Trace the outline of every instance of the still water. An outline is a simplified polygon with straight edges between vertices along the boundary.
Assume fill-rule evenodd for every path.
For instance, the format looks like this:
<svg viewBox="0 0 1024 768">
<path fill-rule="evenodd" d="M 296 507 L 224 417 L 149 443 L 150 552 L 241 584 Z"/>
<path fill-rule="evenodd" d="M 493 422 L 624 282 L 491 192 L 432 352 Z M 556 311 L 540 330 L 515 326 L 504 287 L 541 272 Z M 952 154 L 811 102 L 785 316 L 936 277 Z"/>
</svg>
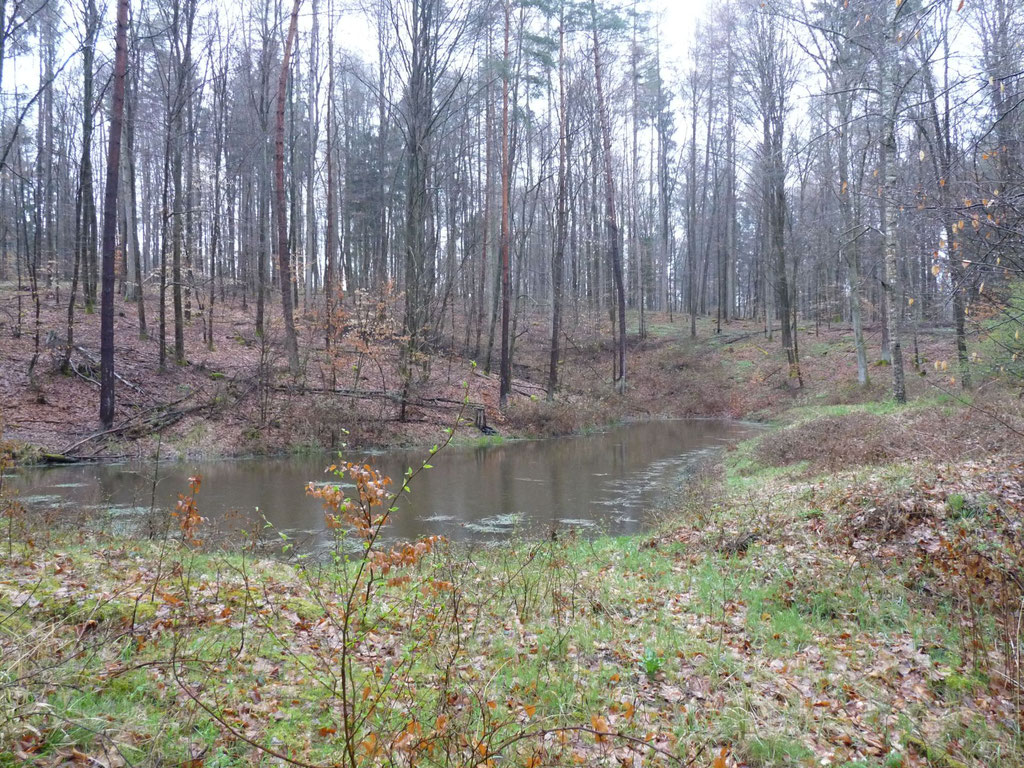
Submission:
<svg viewBox="0 0 1024 768">
<path fill-rule="evenodd" d="M 675 503 L 674 496 L 701 465 L 731 442 L 747 437 L 757 429 L 753 425 L 719 420 L 676 420 L 632 423 L 592 435 L 471 447 L 449 447 L 432 459 L 433 468 L 420 473 L 411 484 L 411 493 L 402 496 L 387 532 L 388 539 L 409 539 L 437 533 L 453 540 L 499 541 L 515 533 L 531 536 L 548 535 L 553 528 L 574 528 L 593 533 L 623 534 L 642 531 Z M 263 518 L 272 525 L 271 538 L 284 531 L 304 550 L 316 550 L 330 544 L 320 500 L 306 496 L 307 483 L 330 480 L 323 470 L 336 459 L 322 456 L 148 464 L 83 465 L 20 470 L 11 479 L 26 507 L 93 511 L 93 519 L 116 529 L 142 531 L 167 517 L 192 474 L 202 476 L 198 511 L 221 533 L 262 527 Z M 390 451 L 370 455 L 354 452 L 345 459 L 368 461 L 399 484 L 404 470 L 424 463 L 424 451 Z"/>
</svg>

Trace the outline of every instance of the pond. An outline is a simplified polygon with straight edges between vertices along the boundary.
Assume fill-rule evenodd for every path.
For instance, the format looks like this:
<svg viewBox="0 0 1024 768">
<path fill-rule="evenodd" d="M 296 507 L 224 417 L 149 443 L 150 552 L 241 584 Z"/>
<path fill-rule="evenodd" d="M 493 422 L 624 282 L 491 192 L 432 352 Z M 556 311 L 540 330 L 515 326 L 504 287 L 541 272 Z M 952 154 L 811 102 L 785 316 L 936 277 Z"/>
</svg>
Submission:
<svg viewBox="0 0 1024 768">
<path fill-rule="evenodd" d="M 432 460 L 432 468 L 417 475 L 385 532 L 388 538 L 408 540 L 437 533 L 453 540 L 499 541 L 517 533 L 529 536 L 549 535 L 552 529 L 579 529 L 589 533 L 627 534 L 643 531 L 676 503 L 675 495 L 699 467 L 728 444 L 751 435 L 758 427 L 747 423 L 718 420 L 668 420 L 631 423 L 590 435 L 486 445 L 448 447 Z M 337 460 L 329 455 L 151 464 L 80 465 L 19 469 L 10 480 L 26 508 L 92 511 L 96 520 L 122 532 L 156 531 L 196 473 L 203 479 L 197 501 L 200 513 L 224 536 L 238 535 L 237 530 L 261 530 L 274 541 L 283 531 L 305 550 L 318 550 L 330 544 L 320 500 L 306 495 L 307 483 L 330 480 L 324 468 Z M 376 453 L 354 452 L 344 458 L 368 462 L 398 483 L 405 469 L 423 464 L 425 451 L 400 450 Z"/>
</svg>

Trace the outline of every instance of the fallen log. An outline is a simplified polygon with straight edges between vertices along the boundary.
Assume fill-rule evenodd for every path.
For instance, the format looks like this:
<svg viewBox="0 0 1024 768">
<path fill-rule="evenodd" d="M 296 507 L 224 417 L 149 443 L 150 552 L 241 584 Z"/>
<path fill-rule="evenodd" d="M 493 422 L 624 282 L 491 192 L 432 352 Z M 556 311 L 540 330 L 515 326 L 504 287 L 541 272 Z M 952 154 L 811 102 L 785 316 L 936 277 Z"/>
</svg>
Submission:
<svg viewBox="0 0 1024 768">
<path fill-rule="evenodd" d="M 39 457 L 38 463 L 49 465 L 62 465 L 78 463 L 80 460 L 78 457 L 68 456 L 64 454 L 50 453 L 42 453 Z"/>
<path fill-rule="evenodd" d="M 38 458 L 36 463 L 46 465 L 69 465 L 93 462 L 123 460 L 129 457 L 125 455 L 105 455 L 91 456 L 71 455 L 52 453 L 43 453 Z"/>
<path fill-rule="evenodd" d="M 83 347 L 77 344 L 72 347 L 76 351 L 87 361 L 93 370 L 97 370 L 100 366 L 100 362 L 93 354 Z M 80 371 L 73 361 L 69 361 L 70 367 L 74 373 L 83 379 L 98 386 L 101 383 L 87 372 Z M 143 390 L 138 386 L 129 381 L 115 371 L 114 375 L 116 379 L 129 388 L 138 393 L 142 394 Z"/>
<path fill-rule="evenodd" d="M 382 399 L 397 403 L 403 403 L 401 394 L 389 392 L 385 390 L 360 390 L 308 387 L 302 388 L 301 392 L 305 393 L 322 394 L 357 399 Z M 405 405 L 415 407 L 483 407 L 483 403 L 442 397 L 422 397 L 413 399 L 405 399 Z M 276 385 L 273 389 L 278 392 L 297 394 L 295 389 L 285 385 Z"/>
</svg>

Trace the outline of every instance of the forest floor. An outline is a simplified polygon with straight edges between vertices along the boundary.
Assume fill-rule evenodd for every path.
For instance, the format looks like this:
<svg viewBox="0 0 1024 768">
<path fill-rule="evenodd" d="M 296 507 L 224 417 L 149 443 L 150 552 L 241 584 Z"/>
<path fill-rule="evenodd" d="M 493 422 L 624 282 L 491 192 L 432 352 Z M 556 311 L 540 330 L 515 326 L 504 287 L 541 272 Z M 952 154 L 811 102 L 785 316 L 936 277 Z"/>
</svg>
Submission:
<svg viewBox="0 0 1024 768">
<path fill-rule="evenodd" d="M 331 349 L 326 349 L 323 320 L 314 313 L 298 313 L 301 374 L 292 378 L 280 349 L 277 304 L 267 301 L 267 335 L 255 334 L 255 305 L 238 297 L 215 305 L 214 345 L 206 344 L 199 309 L 185 328 L 186 366 L 174 365 L 170 317 L 166 368 L 160 372 L 155 301 L 148 304 L 149 338 L 140 338 L 136 308 L 119 300 L 116 328 L 117 407 L 113 430 L 102 430 L 98 420 L 99 315 L 77 311 L 71 373 L 60 373 L 58 343 L 65 336 L 66 308 L 47 293 L 40 316 L 40 357 L 30 381 L 35 326 L 28 297 L 0 285 L 0 421 L 6 438 L 19 444 L 19 458 L 29 461 L 43 453 L 89 458 L 169 458 L 203 458 L 327 450 L 342 445 L 428 445 L 436 441 L 439 428 L 453 426 L 462 403 L 469 399 L 468 420 L 482 407 L 489 424 L 505 437 L 534 437 L 564 434 L 628 419 L 691 416 L 768 419 L 795 405 L 856 403 L 886 397 L 889 369 L 872 366 L 873 385 L 857 387 L 849 327 L 801 326 L 803 387 L 790 377 L 777 341 L 768 340 L 760 324 L 734 320 L 717 333 L 710 320 L 699 319 L 697 339 L 690 339 L 688 317 L 649 314 L 647 337 L 629 336 L 626 396 L 614 395 L 611 385 L 612 347 L 608 320 L 568 311 L 562 340 L 561 383 L 555 403 L 546 402 L 549 332 L 546 317 L 539 315 L 517 329 L 513 390 L 507 410 L 498 410 L 498 373 L 485 373 L 487 336 L 484 332 L 478 353 L 476 339 L 445 337 L 444 346 L 419 361 L 408 393 L 405 420 L 400 419 L 400 301 L 352 295 L 337 314 Z M 923 376 L 909 376 L 911 396 L 951 387 L 932 367 L 933 361 L 950 358 L 953 340 L 944 328 L 921 331 L 915 340 Z M 877 364 L 881 354 L 879 329 L 868 329 L 869 359 Z"/>
<path fill-rule="evenodd" d="M 177 399 L 202 406 L 164 427 L 163 445 L 177 456 L 296 449 L 303 424 L 312 449 L 332 423 L 369 442 L 435 440 L 457 411 L 453 399 L 480 402 L 503 435 L 550 434 L 628 417 L 710 415 L 767 420 L 773 427 L 730 449 L 685 492 L 658 503 L 669 510 L 657 530 L 631 537 L 517 539 L 497 548 L 431 541 L 351 559 L 343 555 L 358 533 L 340 524 L 337 557 L 316 561 L 195 545 L 204 533 L 188 495 L 157 537 L 129 537 L 102 515 L 62 526 L 52 513 L 22 509 L 0 484 L 0 766 L 500 766 L 699 766 L 705 768 L 1017 768 L 1024 763 L 1024 577 L 1024 401 L 997 381 L 983 381 L 967 396 L 950 380 L 952 337 L 941 330 L 922 332 L 907 340 L 909 404 L 899 408 L 888 397 L 888 371 L 871 334 L 872 385 L 857 387 L 849 329 L 801 327 L 803 388 L 790 379 L 779 348 L 753 323 L 731 323 L 718 335 L 705 321 L 691 341 L 685 319 L 655 316 L 644 341 L 630 339 L 630 389 L 623 398 L 608 392 L 611 347 L 597 324 L 571 324 L 564 389 L 555 405 L 543 401 L 544 322 L 522 335 L 513 404 L 503 417 L 495 407 L 497 382 L 458 357 L 431 359 L 429 380 L 417 384 L 413 426 L 396 421 L 393 401 L 311 393 L 313 379 L 330 382 L 325 360 L 303 334 L 307 388 L 274 388 L 260 415 L 260 349 L 248 319 L 221 323 L 216 352 L 206 357 L 196 328 L 190 365 L 156 376 L 153 342 L 130 342 L 123 351 L 122 375 L 140 390 L 124 387 L 119 420 L 126 423 Z M 27 333 L 13 342 L 4 326 L 0 382 L 7 436 L 58 450 L 91 433 L 96 386 L 82 379 L 40 374 L 43 404 L 24 378 Z M 395 391 L 395 340 L 358 348 L 334 370 L 351 378 L 361 348 L 366 388 Z M 149 438 L 120 437 L 88 448 L 104 454 L 150 451 Z M 379 497 L 373 478 L 363 478 L 363 499 Z"/>
<path fill-rule="evenodd" d="M 98 520 L 68 528 L 7 506 L 0 546 L 0 765 L 373 766 L 679 766 L 773 768 L 1016 768 L 1024 763 L 1021 643 L 1024 477 L 1020 448 L 1024 409 L 1007 400 L 999 429 L 977 409 L 941 396 L 898 409 L 890 403 L 799 407 L 785 413 L 786 424 L 735 447 L 687 493 L 657 532 L 624 538 L 517 540 L 496 549 L 435 542 L 378 554 L 372 579 L 357 559 L 271 561 L 248 551 L 217 552 L 187 543 L 203 532 L 169 518 L 161 538 L 126 538 Z"/>
</svg>

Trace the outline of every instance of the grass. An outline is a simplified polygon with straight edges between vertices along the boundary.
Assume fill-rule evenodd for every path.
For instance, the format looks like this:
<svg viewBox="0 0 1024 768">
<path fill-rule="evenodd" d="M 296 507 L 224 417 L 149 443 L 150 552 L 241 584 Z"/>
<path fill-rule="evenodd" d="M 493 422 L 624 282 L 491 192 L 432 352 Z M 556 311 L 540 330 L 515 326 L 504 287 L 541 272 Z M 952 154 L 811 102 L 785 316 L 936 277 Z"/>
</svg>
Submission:
<svg viewBox="0 0 1024 768">
<path fill-rule="evenodd" d="M 983 543 L 994 562 L 1006 542 L 995 535 L 1017 513 L 1013 465 L 898 463 L 817 474 L 811 462 L 776 465 L 757 452 L 775 431 L 729 451 L 720 474 L 685 499 L 659 532 L 637 536 L 514 541 L 501 548 L 442 547 L 411 566 L 381 575 L 346 647 L 337 626 L 356 562 L 273 562 L 246 552 L 197 551 L 172 539 L 147 540 L 15 519 L 12 552 L 0 569 L 0 712 L 0 765 L 49 765 L 77 753 L 134 764 L 277 765 L 245 739 L 312 765 L 340 763 L 346 706 L 360 712 L 359 765 L 387 764 L 387 755 L 449 765 L 585 765 L 643 757 L 645 764 L 710 763 L 724 755 L 729 766 L 1019 766 L 1024 755 L 999 649 L 1007 626 L 998 604 L 968 598 L 996 582 L 990 571 L 977 583 L 953 561 L 925 554 L 938 541 Z M 893 416 L 885 403 L 795 411 L 794 422 Z M 355 701 L 344 705 L 337 693 L 342 666 L 354 677 Z"/>
<path fill-rule="evenodd" d="M 781 425 L 795 425 L 829 417 L 838 418 L 858 414 L 866 414 L 878 416 L 886 416 L 918 410 L 933 409 L 939 406 L 953 405 L 956 401 L 950 396 L 944 393 L 930 393 L 910 400 L 907 404 L 901 405 L 891 398 L 887 398 L 859 403 L 825 404 L 827 405 L 809 404 L 796 406 L 780 414 L 774 421 Z"/>
<path fill-rule="evenodd" d="M 774 479 L 802 471 L 809 465 L 805 462 L 787 466 L 777 466 L 762 462 L 756 453 L 763 440 L 772 439 L 766 435 L 758 435 L 741 442 L 726 454 L 724 464 L 726 486 L 729 491 L 737 495 L 756 488 Z M 769 435 L 775 435 L 774 429 Z"/>
</svg>

